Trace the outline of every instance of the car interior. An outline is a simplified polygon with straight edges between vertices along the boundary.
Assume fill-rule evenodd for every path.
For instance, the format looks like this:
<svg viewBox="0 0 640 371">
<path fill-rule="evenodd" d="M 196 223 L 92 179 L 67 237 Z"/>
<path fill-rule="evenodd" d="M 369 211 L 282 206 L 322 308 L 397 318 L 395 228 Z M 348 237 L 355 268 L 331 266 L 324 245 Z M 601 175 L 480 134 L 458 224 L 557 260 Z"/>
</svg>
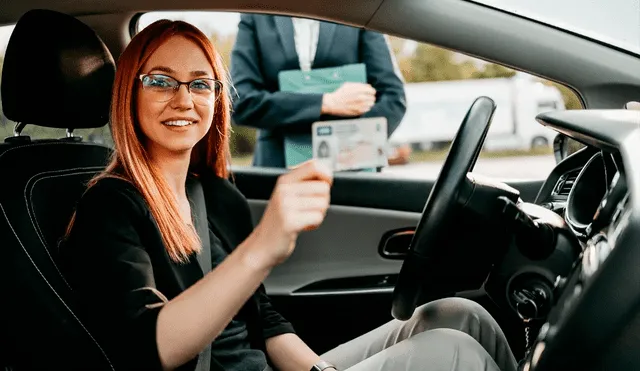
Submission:
<svg viewBox="0 0 640 371">
<path fill-rule="evenodd" d="M 437 179 L 421 180 L 348 173 L 336 174 L 328 216 L 320 229 L 299 236 L 295 254 L 271 273 L 264 283 L 278 310 L 293 324 L 301 338 L 319 354 L 393 319 L 406 320 L 421 303 L 448 296 L 462 296 L 482 304 L 502 326 L 517 359 L 525 357 L 525 370 L 640 370 L 640 302 L 639 251 L 640 112 L 627 103 L 640 99 L 640 55 L 576 34 L 472 1 L 355 0 L 347 2 L 333 0 L 297 2 L 278 0 L 219 1 L 185 0 L 178 5 L 167 1 L 25 1 L 2 4 L 0 24 L 16 24 L 5 53 L 1 84 L 2 112 L 18 125 L 0 146 L 0 211 L 0 245 L 4 253 L 0 263 L 0 293 L 3 299 L 0 320 L 0 368 L 7 370 L 115 370 L 103 348 L 77 313 L 74 295 L 59 267 L 56 245 L 88 180 L 104 168 L 113 149 L 83 140 L 76 130 L 107 126 L 116 59 L 130 39 L 139 15 L 150 10 L 198 9 L 296 15 L 352 25 L 430 43 L 560 82 L 574 89 L 584 104 L 584 110 L 551 111 L 537 115 L 538 122 L 559 132 L 554 145 L 557 164 L 545 179 L 504 182 L 472 173 L 497 105 L 490 97 L 479 97 L 469 108 Z M 234 168 L 232 180 L 249 201 L 255 221 L 259 220 L 282 169 Z M 35 139 L 21 133 L 27 125 L 60 129 L 60 139 Z M 35 93 L 32 82 L 47 81 L 47 89 Z M 569 142 L 580 142 L 580 149 L 570 154 Z"/>
</svg>

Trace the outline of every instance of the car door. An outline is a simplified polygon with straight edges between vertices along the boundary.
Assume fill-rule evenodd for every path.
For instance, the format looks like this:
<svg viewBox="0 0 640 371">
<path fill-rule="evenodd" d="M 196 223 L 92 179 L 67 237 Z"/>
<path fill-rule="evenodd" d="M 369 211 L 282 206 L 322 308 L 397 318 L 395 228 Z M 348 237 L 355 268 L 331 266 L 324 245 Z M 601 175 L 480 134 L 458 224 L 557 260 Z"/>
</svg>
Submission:
<svg viewBox="0 0 640 371">
<path fill-rule="evenodd" d="M 365 174 L 336 174 L 331 199 L 331 205 L 324 223 L 315 231 L 301 234 L 294 252 L 289 259 L 274 269 L 265 281 L 265 285 L 277 308 L 294 326 L 299 335 L 317 352 L 327 350 L 391 320 L 391 299 L 395 280 L 403 261 L 392 255 L 406 248 L 411 236 L 405 233 L 414 230 L 435 179 L 406 179 Z M 255 168 L 236 168 L 233 173 L 236 185 L 249 201 L 255 222 L 259 221 L 278 177 L 283 171 Z M 510 185 L 519 190 L 524 201 L 533 202 L 542 184 L 541 180 L 511 181 Z M 470 293 L 470 298 L 483 302 L 487 300 L 479 293 Z M 389 237 L 396 235 L 396 241 L 388 241 Z M 388 240 L 387 251 L 382 250 Z"/>
</svg>

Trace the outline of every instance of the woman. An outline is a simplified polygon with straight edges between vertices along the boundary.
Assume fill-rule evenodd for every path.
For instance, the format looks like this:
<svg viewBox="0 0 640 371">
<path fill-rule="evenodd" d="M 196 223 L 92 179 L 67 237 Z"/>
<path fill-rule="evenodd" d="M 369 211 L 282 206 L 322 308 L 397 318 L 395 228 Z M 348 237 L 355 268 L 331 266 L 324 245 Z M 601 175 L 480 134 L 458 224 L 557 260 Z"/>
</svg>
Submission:
<svg viewBox="0 0 640 371">
<path fill-rule="evenodd" d="M 119 59 L 111 109 L 112 129 L 116 151 L 109 167 L 92 181 L 77 207 L 60 250 L 66 275 L 79 299 L 82 317 L 118 370 L 172 369 L 223 370 L 289 370 L 332 369 L 326 362 L 335 363 L 334 369 L 399 369 L 422 364 L 432 370 L 451 369 L 451 361 L 468 370 L 497 370 L 496 361 L 510 371 L 513 357 L 498 326 L 480 307 L 463 300 L 444 300 L 421 307 L 407 323 L 395 321 L 319 357 L 296 336 L 291 325 L 273 309 L 261 283 L 273 268 L 292 254 L 298 233 L 319 227 L 328 208 L 332 177 L 329 171 L 311 161 L 280 177 L 260 223 L 254 228 L 246 199 L 226 180 L 230 107 L 225 71 L 220 57 L 204 34 L 187 23 L 162 20 L 150 25 L 134 37 Z M 204 272 L 199 263 L 203 244 L 192 224 L 193 207 L 185 185 L 196 180 L 204 190 L 207 219 L 213 271 Z M 483 346 L 467 334 L 452 330 L 429 330 L 435 327 L 459 328 L 472 334 Z"/>
</svg>

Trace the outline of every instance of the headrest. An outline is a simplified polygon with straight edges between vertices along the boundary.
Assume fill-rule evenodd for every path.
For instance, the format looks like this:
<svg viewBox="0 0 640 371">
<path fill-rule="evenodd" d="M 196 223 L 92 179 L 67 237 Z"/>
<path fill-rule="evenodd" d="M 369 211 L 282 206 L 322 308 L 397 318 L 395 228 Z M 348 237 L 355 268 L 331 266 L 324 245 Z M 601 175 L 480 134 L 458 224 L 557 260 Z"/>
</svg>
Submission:
<svg viewBox="0 0 640 371">
<path fill-rule="evenodd" d="M 108 122 L 112 86 L 115 74 L 115 64 L 112 55 L 97 34 L 89 27 L 72 16 L 48 10 L 31 10 L 23 15 L 17 23 L 10 38 L 5 54 L 1 85 L 2 108 L 5 116 L 13 121 L 28 125 L 34 125 L 47 127 L 73 129 L 102 127 Z"/>
</svg>

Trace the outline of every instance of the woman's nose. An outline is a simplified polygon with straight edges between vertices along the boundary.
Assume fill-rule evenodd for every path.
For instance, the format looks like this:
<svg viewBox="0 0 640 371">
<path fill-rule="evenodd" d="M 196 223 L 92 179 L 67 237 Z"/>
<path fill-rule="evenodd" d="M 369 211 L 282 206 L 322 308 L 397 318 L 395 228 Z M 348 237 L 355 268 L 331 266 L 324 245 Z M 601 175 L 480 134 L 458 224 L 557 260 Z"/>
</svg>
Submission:
<svg viewBox="0 0 640 371">
<path fill-rule="evenodd" d="M 194 103 L 190 92 L 187 85 L 181 85 L 176 92 L 172 100 L 171 99 L 172 107 L 175 108 L 188 109 L 193 108 Z"/>
</svg>

